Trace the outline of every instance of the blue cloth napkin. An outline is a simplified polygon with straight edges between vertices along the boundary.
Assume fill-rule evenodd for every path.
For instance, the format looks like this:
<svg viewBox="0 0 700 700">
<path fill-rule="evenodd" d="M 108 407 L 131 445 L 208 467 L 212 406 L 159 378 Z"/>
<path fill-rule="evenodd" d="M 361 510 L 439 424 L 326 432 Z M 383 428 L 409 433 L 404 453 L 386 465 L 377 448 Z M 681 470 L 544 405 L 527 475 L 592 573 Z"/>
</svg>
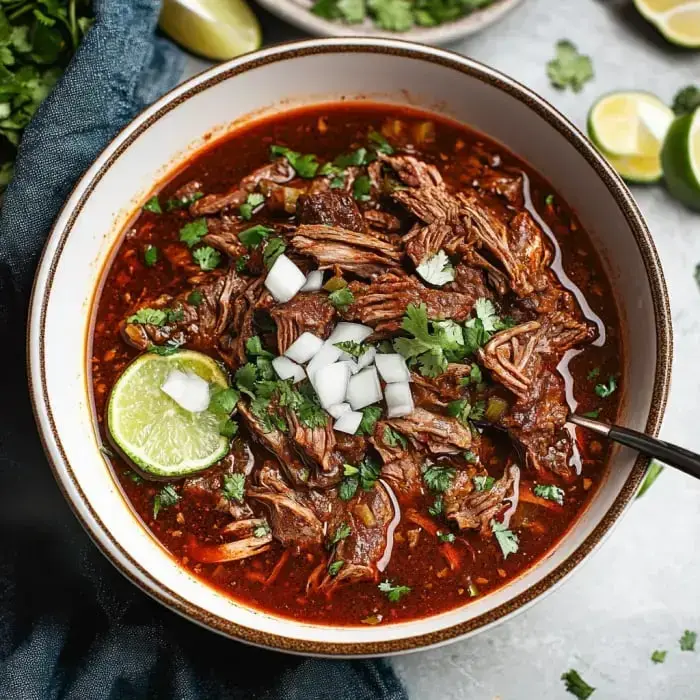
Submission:
<svg viewBox="0 0 700 700">
<path fill-rule="evenodd" d="M 25 373 L 24 346 L 27 307 L 35 266 L 52 222 L 76 181 L 120 127 L 179 79 L 183 63 L 183 54 L 155 33 L 160 0 L 95 0 L 96 20 L 66 73 L 25 131 L 17 162 L 15 178 L 7 190 L 0 218 L 0 507 L 0 698 L 11 700 L 117 700 L 173 698 L 188 700 L 230 698 L 234 700 L 405 700 L 406 695 L 386 662 L 314 660 L 261 651 L 220 637 L 185 620 L 151 600 L 119 575 L 83 532 L 60 493 L 43 454 L 31 413 Z"/>
</svg>

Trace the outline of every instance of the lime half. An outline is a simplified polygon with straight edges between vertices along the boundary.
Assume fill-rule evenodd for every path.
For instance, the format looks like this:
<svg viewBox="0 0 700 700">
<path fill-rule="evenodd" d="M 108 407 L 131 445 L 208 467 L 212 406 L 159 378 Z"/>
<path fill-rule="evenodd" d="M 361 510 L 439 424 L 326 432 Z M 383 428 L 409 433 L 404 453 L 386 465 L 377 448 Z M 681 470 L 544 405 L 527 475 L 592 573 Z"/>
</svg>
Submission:
<svg viewBox="0 0 700 700">
<path fill-rule="evenodd" d="M 600 98 L 591 108 L 588 118 L 588 132 L 591 139 L 618 172 L 626 179 L 632 182 L 654 182 L 659 180 L 662 174 L 660 156 L 663 141 L 674 116 L 672 110 L 652 94 L 641 92 L 616 92 Z"/>
<path fill-rule="evenodd" d="M 142 354 L 128 366 L 116 382 L 109 399 L 107 417 L 110 434 L 122 451 L 143 471 L 155 476 L 171 478 L 185 476 L 210 466 L 224 457 L 229 449 L 229 440 L 219 434 L 222 417 L 208 410 L 192 413 L 182 408 L 160 388 L 173 370 L 194 373 L 212 385 L 228 388 L 227 376 L 212 358 L 194 351 L 180 351 L 168 356 L 161 356 L 151 353 Z"/>
<path fill-rule="evenodd" d="M 668 189 L 674 197 L 693 209 L 700 210 L 700 109 L 696 109 L 695 112 L 678 117 L 673 123 L 670 128 L 663 147 L 662 160 L 664 175 Z"/>
<path fill-rule="evenodd" d="M 664 36 L 670 42 L 683 47 L 694 48 L 700 47 L 700 0 L 634 0 L 636 6 L 640 13 L 655 26 Z"/>
<path fill-rule="evenodd" d="M 245 0 L 164 0 L 159 20 L 159 24 L 162 30 L 175 41 L 191 52 L 212 60 L 227 60 L 259 48 L 261 44 L 261 30 L 257 19 Z"/>
</svg>

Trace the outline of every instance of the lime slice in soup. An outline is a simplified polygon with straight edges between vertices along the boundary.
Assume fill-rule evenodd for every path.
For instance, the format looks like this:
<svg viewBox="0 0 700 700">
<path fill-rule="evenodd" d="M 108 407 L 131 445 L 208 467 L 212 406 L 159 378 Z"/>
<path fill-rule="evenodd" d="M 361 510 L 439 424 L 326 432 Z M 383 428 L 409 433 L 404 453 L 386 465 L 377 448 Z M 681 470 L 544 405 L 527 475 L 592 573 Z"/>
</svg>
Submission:
<svg viewBox="0 0 700 700">
<path fill-rule="evenodd" d="M 700 107 L 695 112 L 678 117 L 673 123 L 668 133 L 662 152 L 662 161 L 666 183 L 669 190 L 673 196 L 693 209 L 700 210 Z"/>
<path fill-rule="evenodd" d="M 229 439 L 220 435 L 222 416 L 207 409 L 192 412 L 184 408 L 161 388 L 174 373 L 202 379 L 208 383 L 210 388 L 228 388 L 228 381 L 224 372 L 212 358 L 194 351 L 180 351 L 168 356 L 161 356 L 151 353 L 142 354 L 128 366 L 117 381 L 110 396 L 107 413 L 108 427 L 114 441 L 129 459 L 143 471 L 158 477 L 170 478 L 184 476 L 201 470 L 221 460 L 229 450 Z"/>
<path fill-rule="evenodd" d="M 642 92 L 617 92 L 602 97 L 593 105 L 588 118 L 588 132 L 591 139 L 622 177 L 632 182 L 654 182 L 659 180 L 662 174 L 660 154 L 664 138 L 674 118 L 673 111 L 653 95 Z"/>
</svg>

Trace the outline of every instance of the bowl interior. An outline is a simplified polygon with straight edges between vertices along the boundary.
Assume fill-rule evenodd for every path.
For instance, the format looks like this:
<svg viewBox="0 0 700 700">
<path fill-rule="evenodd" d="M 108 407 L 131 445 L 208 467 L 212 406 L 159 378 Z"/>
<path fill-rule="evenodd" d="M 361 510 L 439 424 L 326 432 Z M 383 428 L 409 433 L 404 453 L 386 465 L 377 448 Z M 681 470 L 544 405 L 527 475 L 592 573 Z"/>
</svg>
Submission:
<svg viewBox="0 0 700 700">
<path fill-rule="evenodd" d="M 150 189 L 204 143 L 247 119 L 297 105 L 341 99 L 359 99 L 409 104 L 450 116 L 504 144 L 547 178 L 573 207 L 602 255 L 616 289 L 624 327 L 623 347 L 636 349 L 626 357 L 623 386 L 635 388 L 624 395 L 622 422 L 633 428 L 656 433 L 664 407 L 670 360 L 670 328 L 662 279 L 656 256 L 630 197 L 616 177 L 547 105 L 500 75 L 459 56 L 393 41 L 325 40 L 271 49 L 211 70 L 179 88 L 144 113 L 113 142 L 83 178 L 58 219 L 42 260 L 33 297 L 29 344 L 35 411 L 58 478 L 77 514 L 100 547 L 135 583 L 178 611 L 217 630 L 259 644 L 305 653 L 368 654 L 405 650 L 442 642 L 496 623 L 540 596 L 572 570 L 599 542 L 631 498 L 643 474 L 645 462 L 626 450 L 615 451 L 613 465 L 592 504 L 555 550 L 509 585 L 463 608 L 413 622 L 373 627 L 334 628 L 284 619 L 237 604 L 182 570 L 133 514 L 99 450 L 89 392 L 90 329 L 93 297 L 116 241 L 134 209 L 147 198 Z"/>
</svg>

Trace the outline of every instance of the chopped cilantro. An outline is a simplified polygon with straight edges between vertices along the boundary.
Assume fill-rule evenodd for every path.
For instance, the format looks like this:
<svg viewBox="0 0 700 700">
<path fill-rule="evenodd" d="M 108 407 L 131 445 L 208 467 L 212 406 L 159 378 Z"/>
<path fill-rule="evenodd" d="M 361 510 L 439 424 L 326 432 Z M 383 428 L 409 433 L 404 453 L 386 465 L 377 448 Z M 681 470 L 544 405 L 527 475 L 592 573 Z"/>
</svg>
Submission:
<svg viewBox="0 0 700 700">
<path fill-rule="evenodd" d="M 263 348 L 262 343 L 259 336 L 256 335 L 249 338 L 246 342 L 245 346 L 247 355 L 255 357 L 262 357 L 270 359 L 274 358 L 274 354 Z"/>
<path fill-rule="evenodd" d="M 269 235 L 274 233 L 274 229 L 263 225 L 257 225 L 241 231 L 238 235 L 239 239 L 245 247 L 254 249 L 258 247 Z"/>
<path fill-rule="evenodd" d="M 136 323 L 146 325 L 163 326 L 167 321 L 167 311 L 162 309 L 155 309 L 147 307 L 140 309 L 134 314 L 126 318 L 127 323 Z"/>
<path fill-rule="evenodd" d="M 454 468 L 431 465 L 424 471 L 423 476 L 425 482 L 429 489 L 434 492 L 439 493 L 446 491 L 451 485 L 456 473 Z"/>
<path fill-rule="evenodd" d="M 171 198 L 166 201 L 166 211 L 170 212 L 175 210 L 182 209 L 189 207 L 190 205 L 204 196 L 202 192 L 195 192 L 190 195 L 178 198 Z"/>
<path fill-rule="evenodd" d="M 234 421 L 230 419 L 226 418 L 221 423 L 219 427 L 219 434 L 224 437 L 231 439 L 238 433 L 238 424 Z"/>
<path fill-rule="evenodd" d="M 336 157 L 333 162 L 333 166 L 340 169 L 343 169 L 354 166 L 360 166 L 367 165 L 370 161 L 370 157 L 366 148 L 361 147 L 351 153 L 346 154 L 342 154 Z"/>
<path fill-rule="evenodd" d="M 477 318 L 481 320 L 485 331 L 490 332 L 496 331 L 498 329 L 499 319 L 492 301 L 483 297 L 477 299 L 474 306 L 474 310 Z"/>
<path fill-rule="evenodd" d="M 564 502 L 564 490 L 554 485 L 546 484 L 539 484 L 533 487 L 533 491 L 534 495 L 544 499 L 552 501 L 563 506 Z"/>
<path fill-rule="evenodd" d="M 368 139 L 370 143 L 377 151 L 391 156 L 394 153 L 394 149 L 383 135 L 375 130 L 371 130 L 368 135 Z"/>
<path fill-rule="evenodd" d="M 355 494 L 359 486 L 368 491 L 372 490 L 380 475 L 381 467 L 371 457 L 366 457 L 356 467 L 348 464 L 344 465 L 344 478 L 339 487 L 339 497 L 346 501 L 351 499 Z"/>
<path fill-rule="evenodd" d="M 464 425 L 468 425 L 470 420 L 479 420 L 483 418 L 485 406 L 484 401 L 478 401 L 473 405 L 469 403 L 466 399 L 452 401 L 448 403 L 447 408 L 448 415 L 455 417 Z"/>
<path fill-rule="evenodd" d="M 224 474 L 222 491 L 225 498 L 230 501 L 236 501 L 242 504 L 245 493 L 245 475 L 241 473 L 236 473 L 232 474 Z"/>
<path fill-rule="evenodd" d="M 221 253 L 210 246 L 202 246 L 193 251 L 193 257 L 203 271 L 210 271 L 216 268 L 221 262 Z"/>
<path fill-rule="evenodd" d="M 359 474 L 359 469 L 356 467 L 347 463 L 343 465 L 344 467 L 344 476 L 353 476 Z"/>
<path fill-rule="evenodd" d="M 143 206 L 143 210 L 153 213 L 162 214 L 162 209 L 157 195 L 153 195 Z"/>
<path fill-rule="evenodd" d="M 208 226 L 206 218 L 199 218 L 185 225 L 180 229 L 179 236 L 180 241 L 185 243 L 189 247 L 191 248 L 200 242 L 203 237 L 208 233 Z"/>
<path fill-rule="evenodd" d="M 279 256 L 283 254 L 286 249 L 286 244 L 282 238 L 277 237 L 273 237 L 266 243 L 263 253 L 263 263 L 267 269 L 271 269 L 274 264 L 277 260 Z"/>
<path fill-rule="evenodd" d="M 413 4 L 410 0 L 367 0 L 367 6 L 372 11 L 375 22 L 379 28 L 389 31 L 402 32 L 409 30 L 414 25 Z"/>
<path fill-rule="evenodd" d="M 143 256 L 144 264 L 148 267 L 153 267 L 157 263 L 158 257 L 158 249 L 155 245 L 147 244 L 144 248 Z"/>
<path fill-rule="evenodd" d="M 273 145 L 270 150 L 273 157 L 281 156 L 286 158 L 290 165 L 300 177 L 308 179 L 315 177 L 319 168 L 319 163 L 315 155 L 311 154 L 301 154 L 288 148 L 277 145 Z"/>
<path fill-rule="evenodd" d="M 170 339 L 163 345 L 156 345 L 151 343 L 148 348 L 148 352 L 161 356 L 169 356 L 174 354 L 179 351 L 180 348 L 183 343 L 181 341 L 177 341 Z"/>
<path fill-rule="evenodd" d="M 561 678 L 565 683 L 567 691 L 581 700 L 585 700 L 591 696 L 594 692 L 595 688 L 587 684 L 576 670 L 572 669 L 562 675 Z"/>
<path fill-rule="evenodd" d="M 399 446 L 405 450 L 408 444 L 408 443 L 405 437 L 388 426 L 386 426 L 383 435 L 383 442 L 390 447 L 395 447 Z"/>
<path fill-rule="evenodd" d="M 673 100 L 672 108 L 677 117 L 694 112 L 700 105 L 700 88 L 693 85 L 689 85 L 677 92 Z"/>
<path fill-rule="evenodd" d="M 335 346 L 353 357 L 358 358 L 366 352 L 370 347 L 366 345 L 355 341 L 343 341 L 334 344 Z"/>
<path fill-rule="evenodd" d="M 358 201 L 363 202 L 370 201 L 371 183 L 369 177 L 366 175 L 361 175 L 357 177 L 353 183 L 353 197 Z"/>
<path fill-rule="evenodd" d="M 370 435 L 374 432 L 374 427 L 377 421 L 381 416 L 382 412 L 382 408 L 376 405 L 371 405 L 361 409 L 363 417 L 357 432 L 357 434 L 364 435 Z"/>
<path fill-rule="evenodd" d="M 545 198 L 545 204 L 548 206 L 552 206 L 554 203 L 554 195 L 550 193 Z"/>
<path fill-rule="evenodd" d="M 598 419 L 601 411 L 600 407 L 582 414 L 585 418 L 586 417 L 594 419 Z"/>
<path fill-rule="evenodd" d="M 329 294 L 328 298 L 330 302 L 334 307 L 342 312 L 346 310 L 355 300 L 354 296 L 348 287 L 344 287 Z"/>
<path fill-rule="evenodd" d="M 337 543 L 348 537 L 352 533 L 351 527 L 345 522 L 340 524 L 331 538 L 328 543 L 328 548 L 330 548 Z"/>
<path fill-rule="evenodd" d="M 655 664 L 659 664 L 664 663 L 667 654 L 667 650 L 655 650 L 651 656 L 651 661 L 655 663 Z"/>
<path fill-rule="evenodd" d="M 255 527 L 253 531 L 254 537 L 259 538 L 263 538 L 269 535 L 271 531 L 269 525 L 266 521 L 261 524 Z"/>
<path fill-rule="evenodd" d="M 398 602 L 402 596 L 406 595 L 411 592 L 411 588 L 404 585 L 393 585 L 388 579 L 378 584 L 378 589 L 385 594 L 390 602 Z"/>
<path fill-rule="evenodd" d="M 695 651 L 695 646 L 697 639 L 697 633 L 689 630 L 685 630 L 682 636 L 679 641 L 681 651 Z"/>
<path fill-rule="evenodd" d="M 256 398 L 254 393 L 257 374 L 257 370 L 255 365 L 251 363 L 247 363 L 236 371 L 235 378 L 236 385 L 241 392 L 248 394 L 252 398 Z"/>
<path fill-rule="evenodd" d="M 221 389 L 213 393 L 210 399 L 209 408 L 213 412 L 225 415 L 230 415 L 234 410 L 240 398 L 240 394 L 235 388 L 230 388 L 226 389 Z"/>
<path fill-rule="evenodd" d="M 465 385 L 473 384 L 477 385 L 483 383 L 483 374 L 478 364 L 475 363 L 471 365 L 470 372 L 468 376 L 460 380 L 460 385 L 464 386 Z"/>
<path fill-rule="evenodd" d="M 140 475 L 135 472 L 131 470 L 127 470 L 124 474 L 124 476 L 137 485 L 141 485 L 144 480 Z"/>
<path fill-rule="evenodd" d="M 242 218 L 246 220 L 250 220 L 255 209 L 264 203 L 265 199 L 264 195 L 257 193 L 249 193 L 246 200 L 240 207 L 239 211 Z"/>
<path fill-rule="evenodd" d="M 590 382 L 591 381 L 599 376 L 600 372 L 600 368 L 598 367 L 593 367 L 587 374 L 587 378 Z"/>
<path fill-rule="evenodd" d="M 179 495 L 171 484 L 166 484 L 154 498 L 153 509 L 153 515 L 154 519 L 157 519 L 158 515 L 161 510 L 175 505 L 180 499 Z"/>
<path fill-rule="evenodd" d="M 502 551 L 505 560 L 510 554 L 516 553 L 519 548 L 519 540 L 517 536 L 503 524 L 493 519 L 490 522 L 491 528 Z"/>
<path fill-rule="evenodd" d="M 348 501 L 352 499 L 358 488 L 359 484 L 359 480 L 357 476 L 351 476 L 343 479 L 339 486 L 338 495 L 341 500 Z"/>
<path fill-rule="evenodd" d="M 188 303 L 196 307 L 201 303 L 203 299 L 203 295 L 201 291 L 195 289 L 188 295 L 187 299 L 187 303 Z"/>
<path fill-rule="evenodd" d="M 466 450 L 464 453 L 464 457 L 467 462 L 473 464 L 477 463 L 479 461 L 479 457 L 474 451 L 470 450 Z"/>
<path fill-rule="evenodd" d="M 593 78 L 594 74 L 590 57 L 579 53 L 575 45 L 566 39 L 556 43 L 556 57 L 547 63 L 547 75 L 553 87 L 563 90 L 569 87 L 576 93 L 580 92 L 586 82 Z"/>
<path fill-rule="evenodd" d="M 439 541 L 446 543 L 451 543 L 455 541 L 455 536 L 452 532 L 444 533 L 439 530 L 436 534 Z"/>
<path fill-rule="evenodd" d="M 442 495 L 437 495 L 434 500 L 433 505 L 429 506 L 428 509 L 429 514 L 434 517 L 438 517 L 442 514 L 443 510 L 443 499 Z"/>
<path fill-rule="evenodd" d="M 494 477 L 487 475 L 482 475 L 480 476 L 475 476 L 472 478 L 476 491 L 480 492 L 485 491 L 489 491 L 493 486 L 495 482 Z"/>
<path fill-rule="evenodd" d="M 241 273 L 245 272 L 247 268 L 247 264 L 249 259 L 247 255 L 243 255 L 236 259 L 235 266 L 236 272 Z"/>
<path fill-rule="evenodd" d="M 598 396 L 602 398 L 606 398 L 613 394 L 617 387 L 617 383 L 614 377 L 610 376 L 607 384 L 597 384 L 595 387 L 595 391 Z"/>
<path fill-rule="evenodd" d="M 442 286 L 455 280 L 455 270 L 448 256 L 442 249 L 433 255 L 423 260 L 416 268 L 417 273 L 428 283 L 437 286 Z"/>
<path fill-rule="evenodd" d="M 344 564 L 344 560 L 337 560 L 330 564 L 328 568 L 328 572 L 330 576 L 336 576 Z"/>
</svg>

